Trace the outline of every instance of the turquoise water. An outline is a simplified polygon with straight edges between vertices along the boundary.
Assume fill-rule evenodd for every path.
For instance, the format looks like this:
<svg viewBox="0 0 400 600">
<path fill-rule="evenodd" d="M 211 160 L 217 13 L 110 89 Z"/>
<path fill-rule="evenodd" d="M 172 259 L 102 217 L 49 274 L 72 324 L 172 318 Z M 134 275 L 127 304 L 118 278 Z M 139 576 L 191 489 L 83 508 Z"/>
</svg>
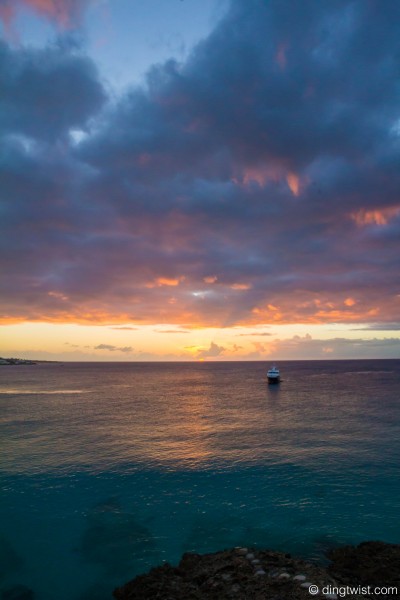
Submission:
<svg viewBox="0 0 400 600">
<path fill-rule="evenodd" d="M 113 588 L 161 561 L 177 562 L 183 551 L 212 551 L 241 544 L 279 549 L 318 560 L 332 545 L 374 539 L 399 543 L 400 360 L 362 361 L 280 362 L 283 381 L 279 386 L 268 386 L 264 380 L 268 366 L 262 363 L 42 364 L 34 366 L 0 367 L 1 438 L 2 442 L 1 477 L 0 590 L 20 583 L 34 590 L 36 600 L 110 600 Z"/>
</svg>

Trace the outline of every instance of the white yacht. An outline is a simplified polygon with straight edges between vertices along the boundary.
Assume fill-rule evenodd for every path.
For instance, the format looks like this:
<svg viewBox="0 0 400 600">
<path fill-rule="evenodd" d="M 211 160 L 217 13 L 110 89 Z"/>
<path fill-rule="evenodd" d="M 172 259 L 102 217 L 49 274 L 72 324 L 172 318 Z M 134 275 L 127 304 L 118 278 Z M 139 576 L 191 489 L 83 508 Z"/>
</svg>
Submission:
<svg viewBox="0 0 400 600">
<path fill-rule="evenodd" d="M 279 383 L 280 381 L 280 372 L 278 368 L 277 369 L 275 365 L 268 370 L 267 375 L 268 383 L 273 384 Z"/>
</svg>

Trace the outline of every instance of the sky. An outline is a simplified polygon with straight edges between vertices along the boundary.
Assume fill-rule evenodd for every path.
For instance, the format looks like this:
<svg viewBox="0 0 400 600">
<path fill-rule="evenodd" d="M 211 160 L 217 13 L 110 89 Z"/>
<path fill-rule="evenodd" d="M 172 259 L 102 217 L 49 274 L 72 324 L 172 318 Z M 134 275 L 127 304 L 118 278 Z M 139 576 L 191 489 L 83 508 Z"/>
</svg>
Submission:
<svg viewBox="0 0 400 600">
<path fill-rule="evenodd" d="M 400 358 L 400 4 L 391 0 L 179 0 L 0 0 L 0 355 L 53 360 L 139 361 L 144 360 L 244 360 Z"/>
</svg>

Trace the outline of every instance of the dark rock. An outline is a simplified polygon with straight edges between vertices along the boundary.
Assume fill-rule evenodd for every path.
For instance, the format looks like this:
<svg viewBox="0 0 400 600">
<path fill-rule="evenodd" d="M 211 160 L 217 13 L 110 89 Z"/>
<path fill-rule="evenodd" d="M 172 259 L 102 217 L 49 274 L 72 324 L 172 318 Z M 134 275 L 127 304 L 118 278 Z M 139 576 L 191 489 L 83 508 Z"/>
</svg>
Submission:
<svg viewBox="0 0 400 600">
<path fill-rule="evenodd" d="M 400 595 L 400 545 L 396 544 L 389 544 L 379 541 L 362 542 L 357 547 L 349 546 L 334 549 L 327 555 L 333 562 L 327 569 L 334 576 L 340 577 L 348 582 L 365 586 L 394 586 L 398 588 Z"/>
<path fill-rule="evenodd" d="M 238 600 L 264 600 L 280 593 L 287 599 L 306 600 L 307 593 L 295 582 L 290 579 L 273 579 L 267 576 L 269 566 L 273 566 L 279 574 L 279 568 L 295 571 L 301 570 L 307 573 L 311 581 L 321 584 L 326 584 L 326 571 L 297 559 L 288 559 L 284 554 L 253 549 L 252 551 L 260 562 L 257 568 L 266 573 L 262 576 L 256 574 L 253 567 L 246 558 L 238 554 L 237 549 L 202 555 L 186 553 L 176 568 L 166 565 L 153 569 L 147 574 L 139 576 L 124 586 L 114 591 L 114 597 L 118 600 L 187 600 L 230 600 L 234 597 Z"/>
<path fill-rule="evenodd" d="M 210 554 L 184 554 L 178 566 L 174 568 L 168 564 L 152 569 L 149 573 L 141 575 L 114 591 L 114 597 L 118 600 L 261 600 L 269 599 L 283 600 L 310 600 L 308 589 L 300 587 L 305 582 L 293 580 L 293 575 L 301 573 L 305 577 L 305 581 L 315 584 L 322 590 L 326 585 L 335 586 L 392 586 L 400 589 L 400 546 L 378 542 L 367 542 L 356 547 L 350 546 L 332 550 L 331 555 L 332 563 L 329 568 L 291 557 L 291 555 L 267 550 L 247 549 L 258 559 L 257 568 L 266 572 L 265 576 L 256 576 L 253 565 L 240 553 L 238 548 Z M 355 600 L 371 596 L 352 594 L 350 600 Z M 283 573 L 291 573 L 291 577 L 278 577 Z"/>
</svg>

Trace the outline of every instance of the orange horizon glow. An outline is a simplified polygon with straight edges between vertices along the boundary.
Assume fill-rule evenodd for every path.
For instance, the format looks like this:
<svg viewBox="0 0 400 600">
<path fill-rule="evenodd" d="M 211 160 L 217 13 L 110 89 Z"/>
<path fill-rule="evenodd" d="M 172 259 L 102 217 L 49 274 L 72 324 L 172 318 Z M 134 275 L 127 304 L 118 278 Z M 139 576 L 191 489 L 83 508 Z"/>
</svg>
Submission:
<svg viewBox="0 0 400 600">
<path fill-rule="evenodd" d="M 279 302 L 255 306 L 239 317 L 231 319 L 223 306 L 212 314 L 191 311 L 180 302 L 168 303 L 169 309 L 160 309 L 141 314 L 139 310 L 136 317 L 127 312 L 119 313 L 96 310 L 77 310 L 77 312 L 60 311 L 46 314 L 42 312 L 28 315 L 0 315 L 0 324 L 5 326 L 26 323 L 46 323 L 58 325 L 65 324 L 111 326 L 125 325 L 146 326 L 167 324 L 166 325 L 188 328 L 192 330 L 213 327 L 225 329 L 233 326 L 252 327 L 271 323 L 282 325 L 311 324 L 326 325 L 330 323 L 368 323 L 385 314 L 383 321 L 392 322 L 396 321 L 400 302 L 399 297 L 387 298 L 385 303 L 368 303 L 346 296 L 339 300 L 314 298 L 305 301 L 302 295 L 293 298 L 293 303 L 284 298 Z M 251 285 L 237 283 L 229 286 L 233 293 L 245 292 L 251 289 Z M 59 298 L 60 302 L 67 302 L 63 298 Z M 200 291 L 196 296 L 201 297 Z"/>
<path fill-rule="evenodd" d="M 279 325 L 198 329 L 188 330 L 158 329 L 153 325 L 133 327 L 114 327 L 107 325 L 63 325 L 40 323 L 23 323 L 3 328 L 0 356 L 50 360 L 73 361 L 190 361 L 200 363 L 218 361 L 264 360 L 314 358 L 344 358 L 343 352 L 351 348 L 352 357 L 366 345 L 388 343 L 387 350 L 396 353 L 396 344 L 400 348 L 400 341 L 393 331 L 388 339 L 387 333 L 374 331 L 368 332 L 368 328 L 356 328 L 344 325 L 340 326 L 311 324 L 303 325 Z"/>
</svg>

